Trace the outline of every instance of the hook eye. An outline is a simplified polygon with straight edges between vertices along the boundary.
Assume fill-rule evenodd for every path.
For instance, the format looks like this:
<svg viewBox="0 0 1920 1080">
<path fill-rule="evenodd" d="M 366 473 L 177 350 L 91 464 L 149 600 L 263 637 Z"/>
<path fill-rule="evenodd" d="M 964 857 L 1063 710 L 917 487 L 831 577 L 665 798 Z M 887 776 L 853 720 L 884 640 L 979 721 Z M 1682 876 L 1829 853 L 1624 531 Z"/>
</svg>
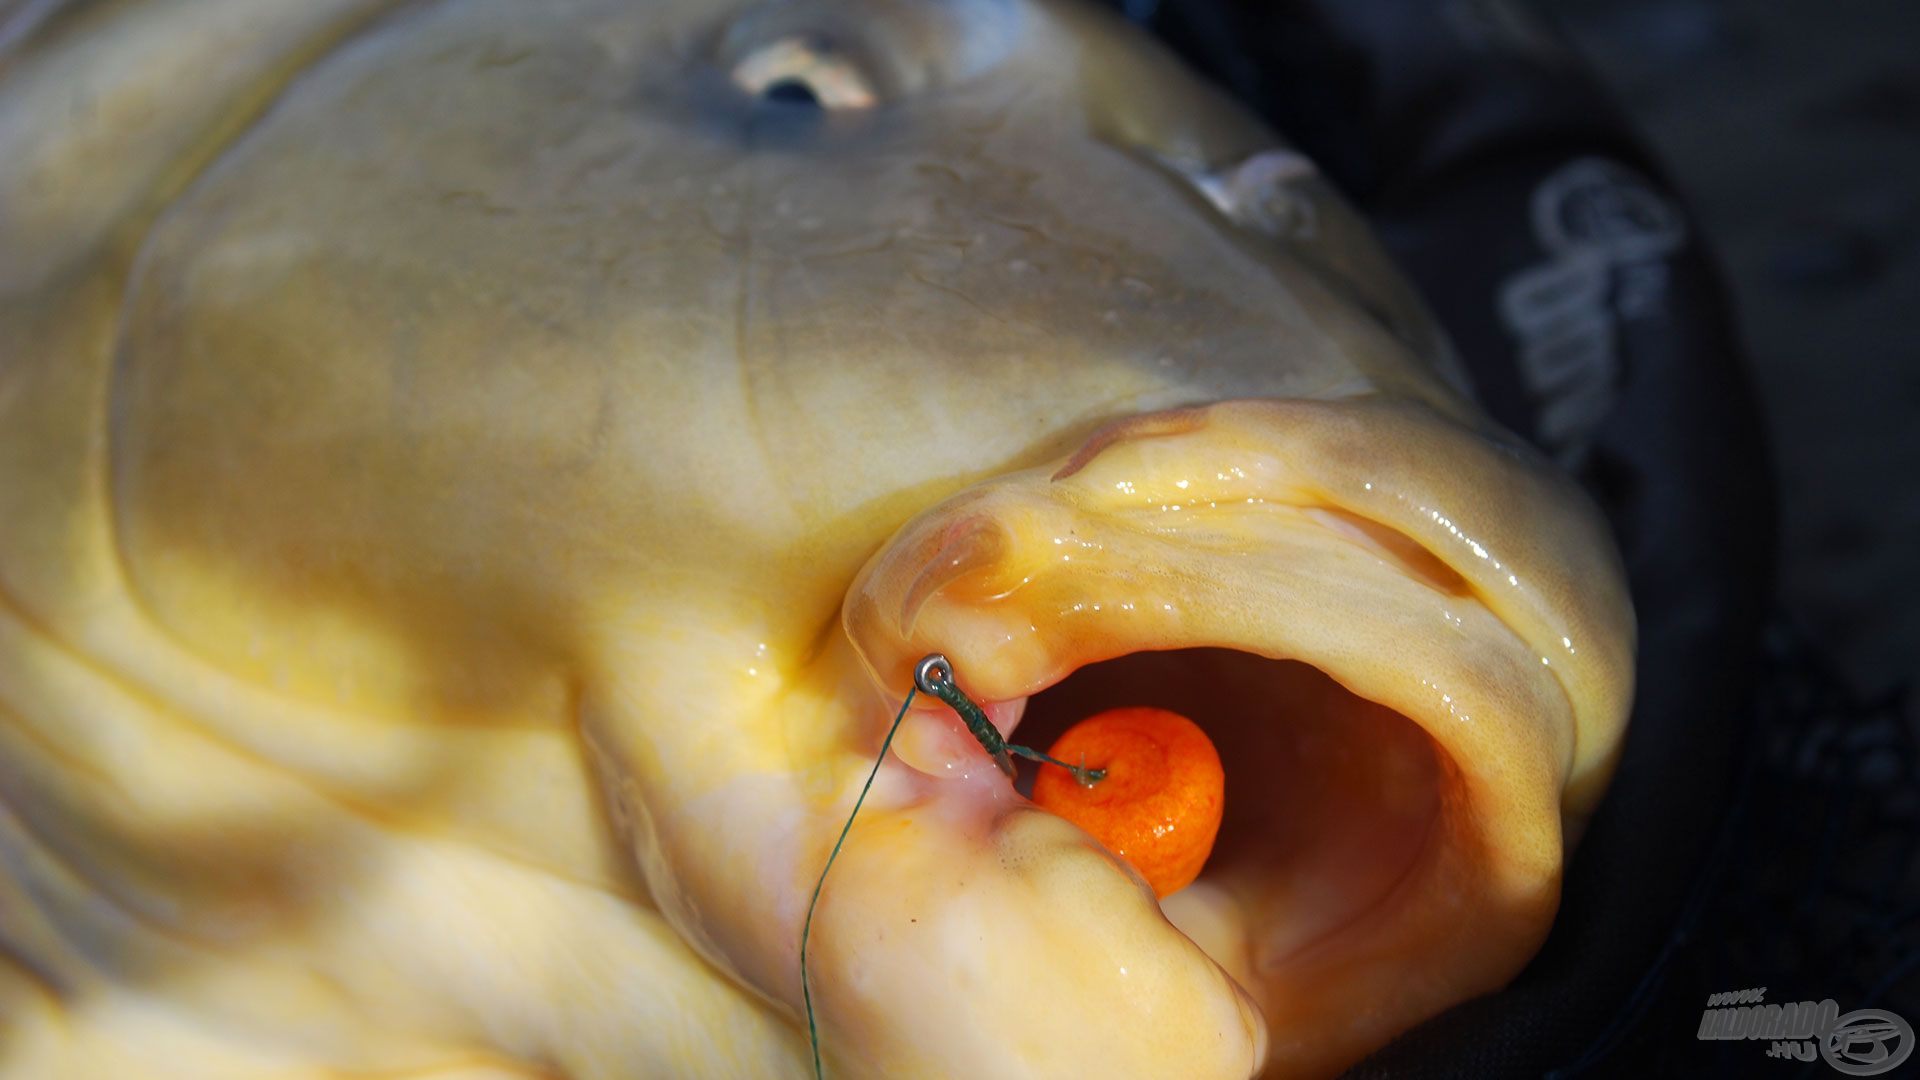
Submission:
<svg viewBox="0 0 1920 1080">
<path fill-rule="evenodd" d="M 941 686 L 952 683 L 952 666 L 944 655 L 939 653 L 931 653 L 925 657 L 915 667 L 914 680 L 917 688 L 924 693 L 937 696 Z"/>
</svg>

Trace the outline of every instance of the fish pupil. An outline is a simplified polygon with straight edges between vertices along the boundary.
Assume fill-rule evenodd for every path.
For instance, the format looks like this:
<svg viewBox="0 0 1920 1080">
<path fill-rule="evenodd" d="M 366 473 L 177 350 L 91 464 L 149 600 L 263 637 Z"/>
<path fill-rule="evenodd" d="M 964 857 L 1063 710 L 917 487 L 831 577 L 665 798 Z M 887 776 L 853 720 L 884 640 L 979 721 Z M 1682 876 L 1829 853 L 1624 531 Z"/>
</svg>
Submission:
<svg viewBox="0 0 1920 1080">
<path fill-rule="evenodd" d="M 802 80 L 794 78 L 779 79 L 768 85 L 761 93 L 763 100 L 778 104 L 802 106 L 817 109 L 821 107 L 821 103 L 814 89 Z"/>
</svg>

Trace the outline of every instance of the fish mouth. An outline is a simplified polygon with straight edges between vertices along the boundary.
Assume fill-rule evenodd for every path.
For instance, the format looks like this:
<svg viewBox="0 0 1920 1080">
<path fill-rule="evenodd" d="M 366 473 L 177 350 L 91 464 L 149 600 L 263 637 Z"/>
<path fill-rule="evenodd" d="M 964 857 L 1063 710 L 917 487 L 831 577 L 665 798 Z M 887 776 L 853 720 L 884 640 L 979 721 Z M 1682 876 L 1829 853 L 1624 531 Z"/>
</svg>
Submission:
<svg viewBox="0 0 1920 1080">
<path fill-rule="evenodd" d="M 1309 950 L 1337 947 L 1339 935 L 1367 933 L 1367 918 L 1428 859 L 1449 786 L 1458 783 L 1446 754 L 1418 724 L 1345 688 L 1310 664 L 1226 649 L 1199 648 L 1135 653 L 1085 666 L 1007 712 L 1019 716 L 1019 737 L 1045 747 L 1080 719 L 1108 709 L 1142 705 L 1172 710 L 1198 722 L 1237 775 L 1203 879 L 1161 901 L 1168 918 L 1246 986 L 1268 983 Z M 1030 771 L 1016 787 L 1030 795 Z"/>
<path fill-rule="evenodd" d="M 1368 399 L 1236 401 L 1131 418 L 1104 430 L 1064 463 L 993 479 L 910 521 L 863 570 L 844 606 L 844 625 L 874 680 L 897 702 L 920 655 L 945 652 L 961 685 L 1015 741 L 1043 749 L 1071 723 L 1108 707 L 1167 707 L 1197 720 L 1225 761 L 1227 800 L 1219 841 L 1198 881 L 1158 902 L 1120 858 L 1108 855 L 1106 873 L 1130 880 L 1148 917 L 1129 921 L 1084 889 L 1029 896 L 1125 943 L 1151 931 L 1189 945 L 1227 978 L 1210 1016 L 1249 1009 L 1248 1073 L 1318 1076 L 1337 1072 L 1420 1020 L 1510 980 L 1542 942 L 1556 909 L 1564 853 L 1611 771 L 1630 696 L 1632 626 L 1619 567 L 1596 515 L 1565 481 L 1529 458 L 1417 405 Z M 1012 790 L 955 718 L 932 705 L 913 709 L 895 746 L 899 765 L 929 779 L 923 799 L 971 814 L 974 842 L 985 845 L 1038 811 Z M 1121 1045 L 1137 1017 L 1108 1005 L 1078 1009 L 1055 993 L 1025 999 L 1033 1014 L 1106 1028 L 1105 1045 Z M 1037 932 L 1033 964 L 1072 965 L 1085 946 L 1056 949 Z M 1072 985 L 1103 1001 L 1112 977 L 1092 971 Z"/>
</svg>

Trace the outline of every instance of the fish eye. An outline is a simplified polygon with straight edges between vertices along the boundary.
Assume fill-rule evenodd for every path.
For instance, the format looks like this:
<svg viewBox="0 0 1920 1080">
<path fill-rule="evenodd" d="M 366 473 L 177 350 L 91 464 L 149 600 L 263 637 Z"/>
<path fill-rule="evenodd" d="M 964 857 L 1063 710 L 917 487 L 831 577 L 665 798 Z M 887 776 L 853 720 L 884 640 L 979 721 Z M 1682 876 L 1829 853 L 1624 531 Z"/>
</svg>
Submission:
<svg viewBox="0 0 1920 1080">
<path fill-rule="evenodd" d="M 768 102 L 833 110 L 869 109 L 877 104 L 879 95 L 862 66 L 844 50 L 825 38 L 797 36 L 779 39 L 750 50 L 733 64 L 730 75 L 732 82 L 745 93 Z"/>
</svg>

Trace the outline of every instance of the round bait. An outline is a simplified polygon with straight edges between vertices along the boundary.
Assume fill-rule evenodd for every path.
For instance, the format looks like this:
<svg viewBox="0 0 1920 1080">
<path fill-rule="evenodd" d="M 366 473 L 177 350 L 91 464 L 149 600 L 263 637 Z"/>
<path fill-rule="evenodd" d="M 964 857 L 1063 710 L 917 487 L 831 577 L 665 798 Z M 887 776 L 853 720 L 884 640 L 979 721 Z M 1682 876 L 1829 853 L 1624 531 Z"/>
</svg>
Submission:
<svg viewBox="0 0 1920 1080">
<path fill-rule="evenodd" d="M 1032 802 L 1079 825 L 1134 867 L 1162 898 L 1194 881 L 1210 854 L 1221 823 L 1224 803 L 1224 772 L 1216 749 L 1201 729 L 1186 717 L 1160 708 L 1132 707 L 1101 712 L 1069 728 L 1049 749 L 1048 757 L 1098 766 L 1106 773 L 1100 783 L 1088 787 L 1069 769 L 1043 763 L 1036 779 Z"/>
</svg>

